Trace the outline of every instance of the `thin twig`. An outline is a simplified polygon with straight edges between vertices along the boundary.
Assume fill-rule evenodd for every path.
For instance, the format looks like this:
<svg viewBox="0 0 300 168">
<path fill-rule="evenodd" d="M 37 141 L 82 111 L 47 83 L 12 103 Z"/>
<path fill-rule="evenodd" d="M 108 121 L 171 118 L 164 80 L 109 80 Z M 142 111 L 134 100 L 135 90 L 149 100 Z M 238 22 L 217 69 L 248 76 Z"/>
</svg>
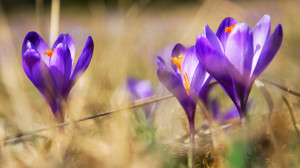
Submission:
<svg viewBox="0 0 300 168">
<path fill-rule="evenodd" d="M 300 93 L 293 91 L 290 89 L 280 85 L 268 80 L 261 77 L 259 79 L 274 86 L 275 86 L 280 89 L 289 93 L 298 97 L 300 97 Z"/>
<path fill-rule="evenodd" d="M 300 140 L 300 136 L 299 131 L 297 128 L 295 119 L 293 113 L 292 109 L 289 103 L 285 97 L 283 95 L 282 97 L 287 106 L 289 110 L 290 114 L 293 124 L 295 130 L 299 140 Z"/>
<path fill-rule="evenodd" d="M 72 123 L 77 123 L 91 119 L 93 119 L 99 117 L 104 116 L 117 112 L 129 110 L 135 108 L 146 105 L 150 104 L 167 99 L 174 97 L 173 95 L 167 95 L 158 98 L 154 98 L 140 103 L 136 103 L 133 105 L 118 109 L 108 111 L 100 113 L 90 116 L 75 120 L 71 122 L 66 122 L 62 123 L 49 127 L 27 132 L 18 133 L 13 135 L 7 136 L 5 138 L 1 143 L 6 143 L 7 141 L 22 137 L 34 134 L 41 132 L 59 127 L 63 127 Z"/>
<path fill-rule="evenodd" d="M 99 117 L 108 115 L 112 113 L 117 112 L 123 111 L 150 104 L 160 101 L 173 97 L 175 97 L 172 95 L 169 95 L 158 98 L 150 99 L 149 100 L 145 99 L 146 101 L 139 103 L 135 103 L 134 105 L 123 108 L 108 111 L 100 113 L 90 116 L 73 121 L 72 123 L 75 123 L 91 119 Z M 6 143 L 7 141 L 11 140 L 25 136 L 41 132 L 59 127 L 62 127 L 71 124 L 71 122 L 65 122 L 53 126 L 41 129 L 35 130 L 36 131 L 25 132 L 19 133 L 5 137 L 2 143 Z M 273 85 L 287 92 L 297 96 L 300 97 L 300 94 L 289 89 L 274 83 L 263 78 L 260 78 L 260 80 L 264 81 Z M 210 86 L 218 84 L 216 83 L 218 82 L 213 82 L 208 85 Z M 292 107 L 288 106 L 290 110 L 290 108 Z M 299 131 L 296 128 L 297 132 Z"/>
</svg>

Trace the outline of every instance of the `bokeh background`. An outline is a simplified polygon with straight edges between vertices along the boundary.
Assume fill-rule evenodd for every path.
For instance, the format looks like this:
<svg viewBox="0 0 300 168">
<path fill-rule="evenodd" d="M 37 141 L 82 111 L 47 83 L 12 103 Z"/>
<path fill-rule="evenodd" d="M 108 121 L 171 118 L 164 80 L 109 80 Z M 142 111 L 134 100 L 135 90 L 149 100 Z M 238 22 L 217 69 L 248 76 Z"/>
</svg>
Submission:
<svg viewBox="0 0 300 168">
<path fill-rule="evenodd" d="M 127 106 L 132 103 L 126 87 L 127 76 L 134 76 L 140 79 L 147 79 L 152 83 L 156 97 L 168 95 L 168 91 L 160 84 L 156 74 L 156 56 L 160 55 L 168 57 L 174 45 L 179 42 L 189 47 L 195 44 L 196 36 L 203 31 L 203 28 L 207 23 L 214 32 L 222 20 L 229 16 L 246 23 L 252 28 L 264 14 L 270 14 L 272 21 L 272 33 L 277 24 L 282 24 L 284 35 L 282 47 L 262 77 L 299 93 L 300 51 L 300 37 L 299 0 L 255 1 L 237 0 L 233 1 L 225 0 L 165 0 L 106 0 L 102 1 L 92 0 L 61 0 L 59 9 L 51 12 L 51 0 L 2 0 L 0 6 L 0 136 L 1 142 L 0 165 L 4 167 L 186 167 L 187 160 L 186 151 L 186 136 L 189 132 L 187 120 L 184 112 L 174 97 L 154 104 L 155 116 L 150 127 L 143 119 L 135 116 L 136 112 L 143 113 L 143 108 L 125 111 L 67 126 L 64 136 L 58 135 L 56 128 L 46 131 L 6 142 L 5 137 L 20 132 L 26 132 L 49 127 L 56 123 L 50 109 L 40 94 L 24 73 L 22 66 L 21 48 L 25 35 L 31 31 L 37 31 L 50 45 L 50 18 L 54 11 L 59 17 L 57 23 L 58 33 L 69 33 L 75 40 L 77 60 L 89 35 L 93 38 L 95 46 L 94 53 L 90 66 L 75 86 L 70 96 L 66 112 L 68 121 Z M 238 167 L 247 165 L 251 167 L 297 167 L 299 163 L 299 138 L 292 122 L 290 112 L 283 100 L 282 95 L 286 98 L 298 123 L 300 119 L 299 110 L 299 97 L 294 96 L 270 84 L 264 83 L 263 87 L 254 86 L 250 95 L 251 107 L 249 111 L 251 120 L 249 130 L 254 152 L 249 161 L 244 161 L 239 154 L 245 152 L 240 149 L 240 138 L 239 119 L 225 123 L 235 126 L 224 129 L 212 136 L 210 126 L 203 116 L 203 108 L 197 107 L 196 124 L 199 145 L 196 160 L 198 167 Z M 216 86 L 211 95 L 212 98 L 217 98 L 221 103 L 221 109 L 227 109 L 233 105 L 220 86 Z"/>
</svg>

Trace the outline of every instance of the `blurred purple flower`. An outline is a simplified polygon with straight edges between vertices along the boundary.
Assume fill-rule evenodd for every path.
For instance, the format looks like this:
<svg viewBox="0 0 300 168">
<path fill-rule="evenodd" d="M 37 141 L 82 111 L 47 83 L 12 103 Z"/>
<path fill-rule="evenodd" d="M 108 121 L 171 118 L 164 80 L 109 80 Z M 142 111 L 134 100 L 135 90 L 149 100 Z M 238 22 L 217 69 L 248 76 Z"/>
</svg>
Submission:
<svg viewBox="0 0 300 168">
<path fill-rule="evenodd" d="M 196 49 L 197 56 L 204 69 L 217 80 L 235 104 L 239 112 L 241 118 L 245 118 L 247 100 L 254 81 L 266 68 L 275 56 L 281 45 L 283 33 L 280 23 L 270 37 L 271 20 L 269 15 L 264 15 L 252 30 L 244 23 L 239 23 L 232 18 L 225 18 L 220 25 L 216 34 L 206 25 L 204 29 L 204 33 L 200 34 L 197 38 Z"/>
<path fill-rule="evenodd" d="M 197 59 L 194 46 L 187 48 L 180 44 L 178 44 L 173 48 L 170 60 L 164 61 L 159 55 L 157 58 L 158 68 L 157 73 L 160 81 L 177 99 L 180 103 L 185 111 L 190 125 L 190 129 L 191 139 L 193 139 L 194 133 L 194 121 L 196 106 L 196 104 L 202 92 L 209 82 L 211 78 L 209 74 L 204 70 Z"/>
<path fill-rule="evenodd" d="M 73 63 L 75 56 L 75 46 L 74 42 L 72 38 L 69 34 L 61 34 L 55 42 L 52 48 L 50 49 L 43 39 L 35 32 L 29 32 L 26 36 L 23 43 L 22 50 L 22 62 L 25 73 L 42 95 L 50 107 L 58 123 L 64 122 L 64 113 L 62 107 L 62 102 L 67 100 L 70 91 L 74 85 L 76 81 L 87 68 L 88 67 L 92 57 L 94 46 L 93 39 L 89 36 L 87 39 L 86 43 L 82 52 L 73 71 L 72 70 Z"/>
<path fill-rule="evenodd" d="M 219 107 L 219 104 L 217 100 L 216 99 L 211 102 L 211 108 L 213 116 L 214 119 L 218 121 L 224 121 L 235 118 L 239 117 L 239 113 L 236 107 L 232 107 L 227 110 L 226 112 L 221 114 Z"/>
<path fill-rule="evenodd" d="M 143 99 L 146 98 L 151 97 L 154 95 L 152 86 L 150 82 L 151 81 L 145 80 L 137 80 L 136 78 L 132 77 L 128 77 L 127 80 L 127 87 L 129 91 L 131 99 L 134 101 L 139 99 Z M 152 116 L 151 111 L 152 104 L 150 104 L 144 107 L 146 119 L 151 120 Z"/>
</svg>

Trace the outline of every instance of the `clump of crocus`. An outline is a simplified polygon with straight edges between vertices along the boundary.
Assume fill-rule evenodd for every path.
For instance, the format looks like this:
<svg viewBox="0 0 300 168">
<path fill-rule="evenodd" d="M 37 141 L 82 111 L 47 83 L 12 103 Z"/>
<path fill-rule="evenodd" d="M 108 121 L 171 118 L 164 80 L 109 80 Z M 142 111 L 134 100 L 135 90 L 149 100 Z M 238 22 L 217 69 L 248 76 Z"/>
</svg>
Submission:
<svg viewBox="0 0 300 168">
<path fill-rule="evenodd" d="M 22 50 L 22 62 L 25 73 L 42 95 L 50 107 L 58 123 L 64 122 L 64 113 L 62 105 L 63 102 L 67 101 L 68 96 L 70 91 L 74 85 L 76 81 L 87 68 L 91 60 L 94 48 L 94 44 L 92 38 L 89 36 L 87 39 L 86 43 L 74 69 L 72 71 L 72 68 L 75 56 L 75 46 L 74 42 L 72 38 L 69 34 L 61 34 L 55 42 L 51 49 L 50 49 L 43 39 L 35 32 L 29 32 L 26 36 L 23 43 Z"/>
<path fill-rule="evenodd" d="M 127 87 L 129 91 L 130 96 L 133 101 L 140 99 L 143 99 L 151 97 L 154 95 L 153 90 L 153 88 L 149 80 L 139 80 L 133 77 L 128 77 L 127 80 Z M 147 118 L 149 122 L 153 116 L 152 116 L 153 114 L 151 110 L 152 106 L 152 104 L 149 104 L 144 107 L 146 119 Z"/>
<path fill-rule="evenodd" d="M 194 121 L 196 106 L 196 104 L 202 92 L 209 82 L 211 78 L 209 74 L 204 70 L 197 59 L 194 46 L 187 48 L 180 44 L 177 44 L 173 49 L 170 60 L 163 60 L 159 55 L 157 58 L 158 68 L 157 73 L 160 81 L 177 99 L 184 109 L 186 114 L 189 121 L 191 139 L 193 142 L 194 134 Z"/>
<path fill-rule="evenodd" d="M 196 48 L 196 52 L 200 63 L 207 72 L 217 80 L 232 100 L 236 106 L 242 119 L 246 116 L 246 106 L 251 89 L 255 80 L 266 68 L 275 56 L 281 45 L 283 33 L 280 23 L 270 37 L 271 20 L 269 15 L 264 15 L 252 30 L 244 23 L 239 23 L 232 18 L 225 18 L 220 25 L 216 34 L 206 25 L 204 29 L 204 32 L 197 37 Z"/>
</svg>

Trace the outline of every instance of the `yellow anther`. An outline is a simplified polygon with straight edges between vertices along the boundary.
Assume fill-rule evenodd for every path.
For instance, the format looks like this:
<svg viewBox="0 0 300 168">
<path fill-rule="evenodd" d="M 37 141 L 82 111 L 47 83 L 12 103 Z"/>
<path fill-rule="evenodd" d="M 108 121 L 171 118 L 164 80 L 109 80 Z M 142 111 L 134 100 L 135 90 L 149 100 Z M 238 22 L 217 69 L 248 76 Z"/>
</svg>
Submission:
<svg viewBox="0 0 300 168">
<path fill-rule="evenodd" d="M 47 50 L 44 54 L 44 55 L 48 55 L 51 59 L 53 52 L 55 51 L 55 47 L 53 50 L 47 49 Z"/>
<path fill-rule="evenodd" d="M 182 61 L 184 57 L 184 55 L 180 55 L 177 57 L 173 57 L 169 59 L 172 60 L 175 65 L 177 66 L 181 74 L 182 72 L 181 67 Z"/>
<path fill-rule="evenodd" d="M 236 24 L 233 25 L 229 27 L 226 27 L 225 30 L 226 33 L 231 33 L 233 29 L 236 25 Z"/>
<path fill-rule="evenodd" d="M 182 61 L 184 57 L 184 55 L 180 55 L 177 57 L 173 57 L 169 59 L 173 61 L 173 62 L 178 68 L 180 72 L 182 79 L 184 82 L 184 86 L 188 95 L 189 95 L 190 86 L 189 81 L 189 79 L 187 74 L 186 71 L 184 75 L 183 76 L 182 69 Z"/>
</svg>

